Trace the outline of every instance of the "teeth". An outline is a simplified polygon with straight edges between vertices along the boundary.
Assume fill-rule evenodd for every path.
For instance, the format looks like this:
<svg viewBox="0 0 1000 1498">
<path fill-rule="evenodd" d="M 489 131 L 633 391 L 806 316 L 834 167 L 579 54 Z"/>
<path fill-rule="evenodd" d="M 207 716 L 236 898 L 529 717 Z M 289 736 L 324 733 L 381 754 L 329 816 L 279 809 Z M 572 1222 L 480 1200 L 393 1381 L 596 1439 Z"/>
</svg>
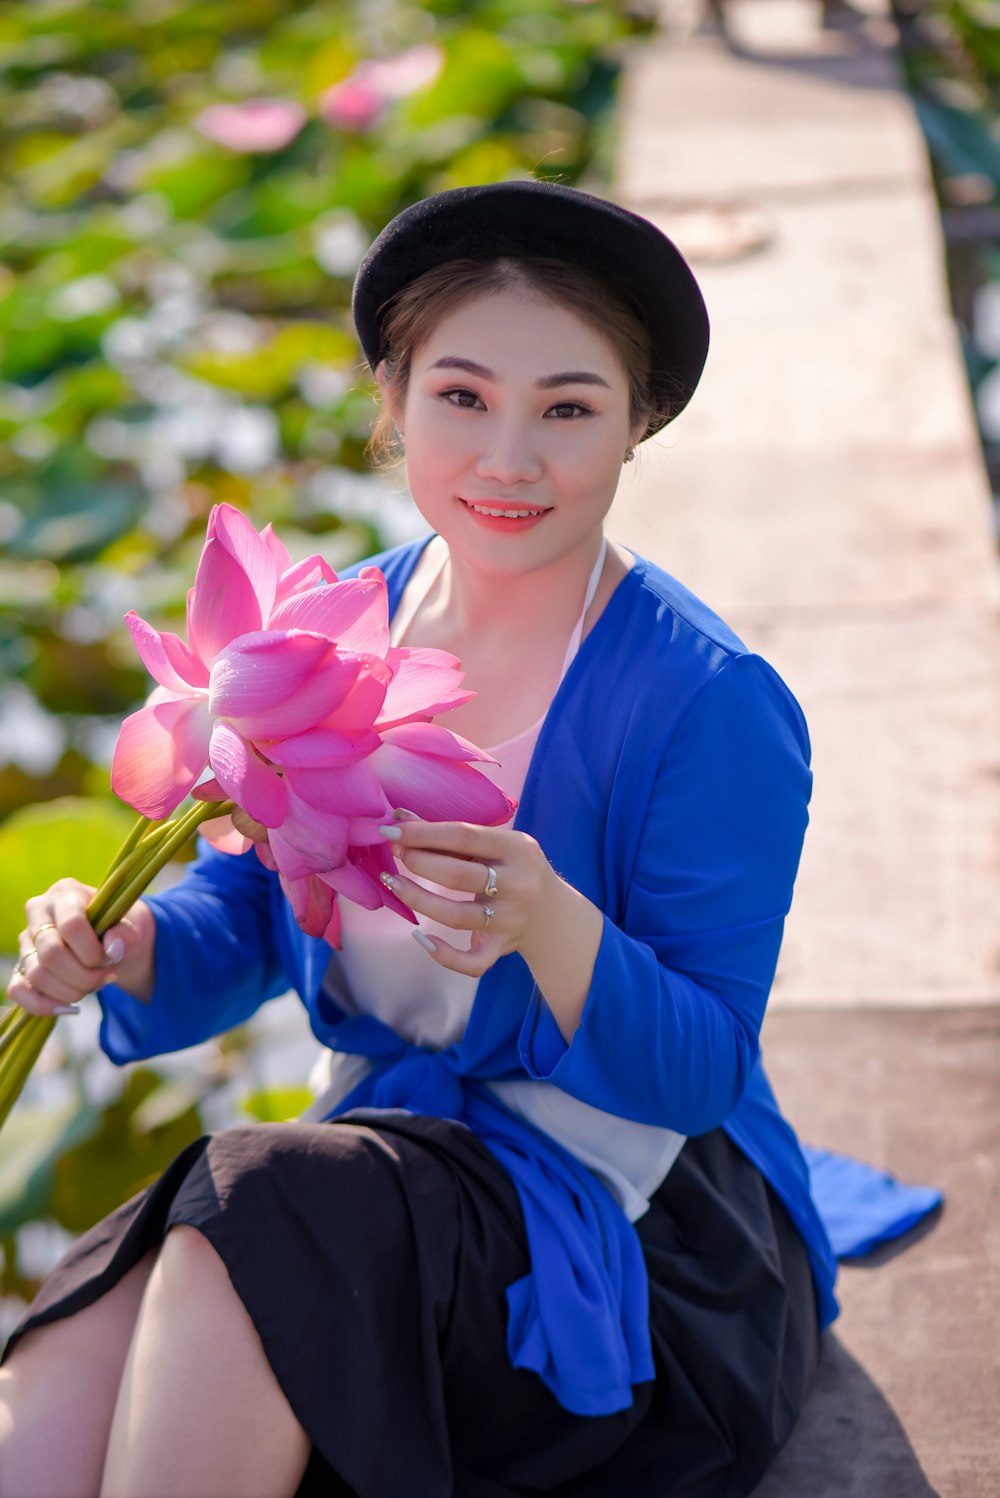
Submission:
<svg viewBox="0 0 1000 1498">
<path fill-rule="evenodd" d="M 492 517 L 505 518 L 522 518 L 540 515 L 544 511 L 527 509 L 519 510 L 490 508 L 467 502 L 472 509 L 478 513 Z"/>
</svg>

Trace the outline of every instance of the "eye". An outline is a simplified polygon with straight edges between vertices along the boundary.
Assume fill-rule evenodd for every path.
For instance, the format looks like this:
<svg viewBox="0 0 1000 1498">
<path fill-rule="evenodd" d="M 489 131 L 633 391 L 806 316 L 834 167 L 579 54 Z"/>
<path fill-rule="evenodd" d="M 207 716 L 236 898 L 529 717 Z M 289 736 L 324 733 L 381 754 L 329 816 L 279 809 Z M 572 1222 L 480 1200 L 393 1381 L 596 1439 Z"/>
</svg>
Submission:
<svg viewBox="0 0 1000 1498">
<path fill-rule="evenodd" d="M 440 392 L 441 396 L 451 404 L 460 409 L 474 409 L 476 403 L 482 404 L 477 394 L 471 390 L 459 387 Z"/>
<path fill-rule="evenodd" d="M 571 401 L 559 403 L 551 408 L 547 415 L 555 414 L 558 420 L 573 420 L 581 416 L 591 415 L 593 409 L 581 402 Z"/>
</svg>

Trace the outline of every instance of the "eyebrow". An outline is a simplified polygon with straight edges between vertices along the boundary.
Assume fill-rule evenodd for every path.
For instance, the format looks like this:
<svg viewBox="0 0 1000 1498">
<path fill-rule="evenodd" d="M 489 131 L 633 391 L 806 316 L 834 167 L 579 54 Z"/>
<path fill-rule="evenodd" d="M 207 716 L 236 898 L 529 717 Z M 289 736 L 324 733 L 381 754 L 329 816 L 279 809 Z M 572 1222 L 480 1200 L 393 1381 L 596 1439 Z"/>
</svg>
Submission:
<svg viewBox="0 0 1000 1498">
<path fill-rule="evenodd" d="M 537 389 L 550 390 L 566 384 L 579 384 L 598 385 L 608 389 L 612 388 L 601 376 L 591 371 L 566 371 L 542 377 L 534 383 Z M 473 361 L 457 356 L 445 356 L 434 362 L 429 368 L 454 368 L 463 370 L 491 382 L 496 382 L 497 378 L 493 371 Z"/>
</svg>

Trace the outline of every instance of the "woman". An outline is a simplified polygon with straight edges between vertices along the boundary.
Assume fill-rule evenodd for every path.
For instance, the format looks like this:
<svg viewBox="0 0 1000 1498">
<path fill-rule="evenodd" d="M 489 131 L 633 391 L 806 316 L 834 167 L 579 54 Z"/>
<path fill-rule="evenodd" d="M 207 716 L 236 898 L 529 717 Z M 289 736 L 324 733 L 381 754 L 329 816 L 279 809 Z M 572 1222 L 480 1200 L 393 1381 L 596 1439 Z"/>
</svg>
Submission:
<svg viewBox="0 0 1000 1498">
<path fill-rule="evenodd" d="M 244 1020 L 265 999 L 295 985 L 329 1054 L 325 1093 L 302 1123 L 222 1131 L 185 1151 L 157 1184 L 85 1235 L 52 1274 L 8 1346 L 0 1379 L 0 1484 L 5 1495 L 356 1493 L 361 1498 L 504 1498 L 523 1493 L 736 1498 L 751 1491 L 790 1432 L 813 1378 L 819 1329 L 836 1315 L 830 1247 L 809 1196 L 805 1163 L 760 1068 L 758 1037 L 807 822 L 809 737 L 798 705 L 776 673 L 674 579 L 603 538 L 622 462 L 689 400 L 707 354 L 707 319 L 697 285 L 676 249 L 647 221 L 592 196 L 550 184 L 510 182 L 440 194 L 402 213 L 377 239 L 357 276 L 354 319 L 384 399 L 376 443 L 403 440 L 410 490 L 434 534 L 373 559 L 387 578 L 394 639 L 458 654 L 475 698 L 447 713 L 446 724 L 494 753 L 493 779 L 520 804 L 513 823 L 493 829 L 401 813 L 385 832 L 400 860 L 390 887 L 419 917 L 416 946 L 398 915 L 345 908 L 341 953 L 299 933 L 275 878 L 256 860 L 205 852 L 180 886 L 135 906 L 107 955 L 82 917 L 88 891 L 66 880 L 30 903 L 14 1002 L 46 1014 L 102 983 L 102 1046 L 119 1063 L 188 1045 Z"/>
</svg>

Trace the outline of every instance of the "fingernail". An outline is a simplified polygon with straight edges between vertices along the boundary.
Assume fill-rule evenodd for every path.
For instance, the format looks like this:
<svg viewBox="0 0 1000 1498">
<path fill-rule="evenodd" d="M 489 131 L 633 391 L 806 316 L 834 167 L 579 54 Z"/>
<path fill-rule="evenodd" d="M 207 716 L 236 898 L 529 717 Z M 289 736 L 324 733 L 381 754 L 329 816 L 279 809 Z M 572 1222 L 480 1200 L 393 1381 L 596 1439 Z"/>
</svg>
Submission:
<svg viewBox="0 0 1000 1498">
<path fill-rule="evenodd" d="M 50 1012 L 54 1015 L 75 1015 L 80 1013 L 80 1009 L 79 1005 L 59 1005 L 53 1007 Z"/>
<path fill-rule="evenodd" d="M 110 940 L 105 947 L 106 955 L 104 966 L 112 966 L 121 961 L 125 955 L 125 942 L 120 938 L 117 937 Z"/>
<path fill-rule="evenodd" d="M 395 894 L 399 894 L 402 886 L 400 880 L 387 872 L 382 872 L 379 877 L 381 883 Z"/>
<path fill-rule="evenodd" d="M 437 952 L 434 943 L 421 931 L 415 930 L 410 933 L 414 940 L 425 950 L 433 955 Z"/>
<path fill-rule="evenodd" d="M 382 825 L 378 828 L 379 834 L 385 839 L 391 841 L 399 841 L 402 837 L 402 830 L 398 827 Z"/>
<path fill-rule="evenodd" d="M 396 808 L 393 812 L 393 817 L 395 821 L 415 820 L 419 820 L 418 815 L 409 810 L 404 808 Z"/>
</svg>

